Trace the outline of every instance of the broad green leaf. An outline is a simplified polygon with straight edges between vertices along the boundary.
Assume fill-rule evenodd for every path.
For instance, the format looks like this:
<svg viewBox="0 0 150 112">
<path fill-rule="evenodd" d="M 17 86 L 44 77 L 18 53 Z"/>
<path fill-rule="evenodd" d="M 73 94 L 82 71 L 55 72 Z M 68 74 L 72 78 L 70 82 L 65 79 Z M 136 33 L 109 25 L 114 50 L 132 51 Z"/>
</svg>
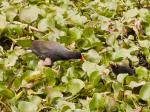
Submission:
<svg viewBox="0 0 150 112">
<path fill-rule="evenodd" d="M 59 14 L 60 15 L 57 14 L 54 19 L 56 20 L 57 24 L 61 24 L 59 25 L 64 26 L 65 24 L 66 23 L 64 18 L 63 15 Z"/>
<path fill-rule="evenodd" d="M 89 76 L 89 83 L 90 83 L 94 86 L 96 86 L 99 82 L 101 78 L 101 77 L 98 71 L 96 71 L 92 72 Z"/>
<path fill-rule="evenodd" d="M 67 102 L 67 101 L 60 101 L 58 102 L 58 105 L 57 105 L 61 111 L 61 112 L 71 112 L 71 110 L 74 110 L 75 109 L 75 103 L 72 103 L 72 102 Z M 67 110 L 68 110 L 68 111 Z M 70 111 L 69 110 L 70 110 Z"/>
<path fill-rule="evenodd" d="M 70 28 L 69 30 L 69 34 L 72 39 L 73 40 L 80 39 L 82 34 L 82 29 L 77 28 L 73 27 L 75 28 Z"/>
<path fill-rule="evenodd" d="M 142 100 L 149 101 L 150 99 L 150 93 L 149 95 L 150 91 L 150 83 L 148 83 L 143 86 L 142 87 L 140 90 L 140 91 L 139 95 Z"/>
<path fill-rule="evenodd" d="M 36 104 L 30 102 L 24 101 L 20 101 L 18 105 L 18 108 L 19 112 L 37 112 L 38 107 L 37 106 Z"/>
<path fill-rule="evenodd" d="M 82 69 L 83 69 L 85 73 L 86 71 L 88 76 L 89 75 L 93 72 L 98 71 L 100 75 L 101 74 L 105 74 L 104 73 L 108 74 L 109 72 L 109 70 L 103 65 L 99 66 L 98 64 L 87 61 L 85 61 L 82 65 Z"/>
<path fill-rule="evenodd" d="M 21 21 L 28 23 L 32 23 L 33 21 L 37 20 L 39 12 L 39 9 L 35 6 L 29 6 L 25 8 L 20 11 L 19 17 Z"/>
<path fill-rule="evenodd" d="M 150 41 L 148 40 L 142 40 L 140 41 L 141 40 L 138 41 L 141 47 L 144 47 L 149 49 L 150 47 Z"/>
<path fill-rule="evenodd" d="M 41 19 L 38 24 L 38 29 L 41 31 L 47 31 L 49 28 L 48 19 L 46 18 L 42 19 Z"/>
<path fill-rule="evenodd" d="M 108 31 L 109 29 L 109 23 L 105 23 L 105 22 L 101 24 L 101 30 L 103 30 Z"/>
<path fill-rule="evenodd" d="M 145 79 L 148 75 L 148 70 L 146 68 L 142 67 L 139 67 L 135 69 L 135 71 L 139 78 L 141 78 L 141 79 L 145 77 Z"/>
<path fill-rule="evenodd" d="M 15 39 L 13 38 L 17 38 L 23 35 L 23 31 L 21 26 L 19 25 L 10 24 L 10 25 L 6 27 L 5 32 L 6 34 L 5 35 L 9 37 Z"/>
<path fill-rule="evenodd" d="M 4 76 L 3 75 L 3 71 L 4 70 L 0 69 L 0 81 L 3 81 Z"/>
<path fill-rule="evenodd" d="M 123 30 L 123 26 L 124 24 L 119 21 L 116 21 L 116 27 L 121 33 Z"/>
<path fill-rule="evenodd" d="M 36 96 L 30 96 L 28 97 L 30 101 L 30 102 L 38 106 L 39 105 L 41 104 L 42 100 L 40 97 Z"/>
<path fill-rule="evenodd" d="M 82 69 L 89 74 L 95 71 L 99 71 L 100 66 L 94 63 L 93 63 L 86 61 L 85 61 L 82 66 Z"/>
<path fill-rule="evenodd" d="M 11 111 L 14 112 L 19 112 L 19 111 L 16 106 L 11 106 Z"/>
<path fill-rule="evenodd" d="M 71 68 L 68 68 L 66 76 L 69 78 L 79 78 L 83 76 L 83 71 L 80 69 L 73 67 L 69 67 Z"/>
<path fill-rule="evenodd" d="M 14 83 L 13 81 L 13 86 L 18 89 L 20 87 L 22 80 L 19 78 L 15 78 Z"/>
<path fill-rule="evenodd" d="M 7 87 L 2 87 L 1 85 L 0 90 L 0 96 L 2 96 L 8 99 L 10 99 L 14 97 L 15 95 L 15 94 L 12 90 L 5 88 Z"/>
<path fill-rule="evenodd" d="M 132 47 L 128 49 L 122 48 L 121 49 L 117 47 L 115 50 L 115 53 L 113 53 L 113 58 L 112 56 L 113 60 L 121 60 L 127 58 L 128 58 L 134 62 L 137 62 L 138 60 L 136 56 L 132 56 L 131 53 L 136 51 L 139 49 L 135 46 Z"/>
<path fill-rule="evenodd" d="M 90 28 L 85 28 L 83 31 L 82 37 L 86 38 L 90 38 L 93 34 L 94 36 L 94 29 L 89 27 Z"/>
<path fill-rule="evenodd" d="M 138 82 L 138 78 L 134 76 L 127 76 L 125 80 L 126 82 L 126 84 L 128 84 L 133 81 L 136 82 Z"/>
<path fill-rule="evenodd" d="M 150 13 L 148 11 L 148 14 L 145 14 L 146 18 L 145 16 L 145 20 L 149 25 L 150 23 Z"/>
<path fill-rule="evenodd" d="M 113 60 L 118 60 L 123 59 L 130 56 L 130 51 L 126 49 L 122 49 L 124 48 L 120 49 L 116 49 L 116 51 L 117 52 L 113 53 Z"/>
<path fill-rule="evenodd" d="M 117 8 L 117 2 L 116 2 L 110 1 L 112 2 L 107 2 L 106 5 L 109 10 L 116 10 Z"/>
<path fill-rule="evenodd" d="M 127 74 L 119 74 L 117 77 L 118 82 L 123 83 L 125 78 L 127 78 L 125 77 L 129 75 Z"/>
<path fill-rule="evenodd" d="M 74 95 L 78 93 L 82 88 L 84 88 L 85 85 L 83 81 L 79 79 L 71 79 L 73 80 L 69 81 L 68 85 L 67 83 L 68 87 L 68 91 L 72 93 L 72 95 Z"/>
<path fill-rule="evenodd" d="M 43 73 L 46 77 L 47 82 L 46 80 L 47 83 L 49 84 L 47 85 L 54 86 L 56 82 L 56 78 L 55 77 L 56 73 L 54 73 L 54 71 L 50 68 L 45 68 L 43 69 Z"/>
<path fill-rule="evenodd" d="M 103 94 L 99 93 L 94 93 L 94 94 L 91 101 L 89 105 L 91 111 L 92 110 L 103 109 L 104 108 L 106 104 L 105 103 L 105 99 Z"/>
<path fill-rule="evenodd" d="M 15 65 L 18 58 L 18 56 L 14 53 L 10 54 L 9 54 L 7 59 L 5 61 L 5 65 L 6 67 L 10 67 Z"/>
<path fill-rule="evenodd" d="M 150 36 L 150 26 L 147 26 L 145 29 L 145 34 L 149 36 Z"/>
<path fill-rule="evenodd" d="M 132 18 L 138 15 L 138 11 L 137 8 L 133 8 L 135 9 L 131 9 L 126 12 L 124 12 L 124 17 L 127 18 Z"/>
<path fill-rule="evenodd" d="M 6 12 L 6 16 L 9 21 L 13 21 L 14 19 L 17 15 L 18 11 L 15 7 L 13 7 L 9 8 Z"/>
<path fill-rule="evenodd" d="M 92 49 L 88 51 L 87 55 L 87 59 L 92 62 L 97 63 L 99 63 L 101 59 L 100 55 L 93 49 Z"/>
<path fill-rule="evenodd" d="M 51 102 L 57 98 L 62 98 L 63 96 L 63 94 L 59 91 L 55 89 L 51 88 L 53 89 L 49 89 L 47 96 L 49 98 Z"/>
<path fill-rule="evenodd" d="M 25 39 L 26 40 L 17 40 L 16 44 L 23 47 L 30 47 L 32 42 L 33 41 L 29 40 Z"/>
<path fill-rule="evenodd" d="M 83 25 L 87 20 L 88 19 L 84 16 L 80 16 L 79 14 L 74 14 L 76 15 L 71 15 L 70 18 L 70 22 L 74 24 L 81 25 Z"/>
<path fill-rule="evenodd" d="M 117 93 L 122 90 L 123 90 L 123 85 L 122 87 L 121 83 L 116 82 L 112 84 L 112 87 L 115 93 Z"/>
<path fill-rule="evenodd" d="M 140 9 L 139 10 L 139 15 L 145 19 L 145 18 L 148 14 L 149 13 L 147 9 L 143 8 L 142 8 Z"/>
<path fill-rule="evenodd" d="M 7 17 L 1 14 L 0 15 L 0 34 L 1 36 L 1 34 L 5 28 L 7 24 L 6 18 Z M 1 38 L 2 37 L 0 37 L 0 38 Z"/>
<path fill-rule="evenodd" d="M 133 88 L 141 86 L 145 84 L 145 81 L 139 82 L 131 81 L 129 85 L 129 88 L 130 86 L 133 90 Z"/>
<path fill-rule="evenodd" d="M 109 45 L 113 46 L 115 44 L 116 40 L 119 35 L 119 33 L 117 32 L 113 32 L 107 39 L 106 43 Z"/>
</svg>

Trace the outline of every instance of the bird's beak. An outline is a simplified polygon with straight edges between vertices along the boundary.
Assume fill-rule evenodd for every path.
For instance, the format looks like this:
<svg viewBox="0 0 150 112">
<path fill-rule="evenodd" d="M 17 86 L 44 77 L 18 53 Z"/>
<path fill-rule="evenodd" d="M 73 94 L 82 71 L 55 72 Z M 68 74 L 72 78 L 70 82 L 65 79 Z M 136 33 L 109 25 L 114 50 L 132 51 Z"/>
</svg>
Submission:
<svg viewBox="0 0 150 112">
<path fill-rule="evenodd" d="M 81 55 L 80 59 L 82 60 L 80 61 L 85 61 L 85 59 L 83 55 Z"/>
</svg>

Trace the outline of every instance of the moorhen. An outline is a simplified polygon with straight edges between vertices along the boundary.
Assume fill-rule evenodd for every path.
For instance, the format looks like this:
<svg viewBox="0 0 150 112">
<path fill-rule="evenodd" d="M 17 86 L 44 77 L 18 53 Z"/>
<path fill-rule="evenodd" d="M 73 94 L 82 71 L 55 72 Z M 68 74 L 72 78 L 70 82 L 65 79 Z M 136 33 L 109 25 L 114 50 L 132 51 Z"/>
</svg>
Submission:
<svg viewBox="0 0 150 112">
<path fill-rule="evenodd" d="M 59 43 L 54 41 L 49 41 L 39 40 L 35 40 L 33 41 L 32 42 L 31 49 L 34 54 L 38 56 L 41 60 L 40 59 L 40 63 L 42 63 L 42 65 L 47 66 L 52 66 L 52 65 L 55 61 L 62 60 L 76 59 L 80 59 L 82 60 L 84 59 L 82 55 L 81 56 L 81 52 L 73 51 L 70 50 L 66 48 Z"/>
<path fill-rule="evenodd" d="M 128 73 L 129 75 L 133 75 L 135 72 L 135 70 L 129 67 L 121 65 L 115 64 L 110 64 L 110 66 L 114 74 L 115 73 L 117 75 L 121 73 Z"/>
</svg>

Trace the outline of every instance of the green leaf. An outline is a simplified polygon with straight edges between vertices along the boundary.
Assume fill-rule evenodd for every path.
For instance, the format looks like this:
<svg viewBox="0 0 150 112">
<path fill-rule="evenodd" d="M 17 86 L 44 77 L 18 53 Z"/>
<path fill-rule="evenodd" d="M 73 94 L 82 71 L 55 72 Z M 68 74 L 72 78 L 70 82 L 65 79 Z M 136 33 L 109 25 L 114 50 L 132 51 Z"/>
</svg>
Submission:
<svg viewBox="0 0 150 112">
<path fill-rule="evenodd" d="M 147 26 L 145 29 L 145 34 L 149 36 L 150 36 L 150 26 Z"/>
<path fill-rule="evenodd" d="M 47 95 L 48 99 L 49 97 L 51 102 L 57 98 L 62 98 L 63 96 L 63 94 L 59 91 L 55 89 L 53 89 L 53 88 L 49 90 Z"/>
<path fill-rule="evenodd" d="M 7 56 L 9 57 L 5 60 L 5 65 L 6 67 L 10 67 L 15 65 L 18 58 L 18 56 L 14 53 L 11 54 Z"/>
<path fill-rule="evenodd" d="M 38 107 L 37 106 L 36 104 L 30 102 L 24 101 L 20 101 L 18 105 L 18 108 L 19 112 L 37 112 Z"/>
<path fill-rule="evenodd" d="M 144 47 L 149 49 L 150 47 L 150 41 L 148 40 L 142 40 L 140 41 L 141 40 L 138 41 L 141 47 Z"/>
<path fill-rule="evenodd" d="M 86 61 L 85 61 L 82 66 L 82 69 L 89 74 L 95 71 L 98 71 L 100 66 L 94 63 L 93 63 Z"/>
<path fill-rule="evenodd" d="M 40 97 L 36 96 L 30 96 L 28 97 L 30 101 L 30 102 L 38 106 L 39 105 L 41 104 L 42 100 Z"/>
<path fill-rule="evenodd" d="M 37 20 L 39 12 L 39 9 L 35 6 L 29 6 L 25 8 L 20 11 L 19 17 L 21 21 L 28 23 L 32 23 L 33 21 Z"/>
<path fill-rule="evenodd" d="M 49 28 L 48 19 L 46 18 L 42 19 L 41 19 L 38 24 L 38 29 L 41 31 L 47 31 Z"/>
<path fill-rule="evenodd" d="M 72 93 L 72 95 L 74 95 L 78 93 L 82 88 L 84 88 L 85 85 L 83 81 L 79 79 L 71 79 L 73 80 L 69 81 L 68 86 L 68 91 Z"/>
<path fill-rule="evenodd" d="M 18 38 L 23 35 L 23 31 L 21 26 L 19 25 L 10 24 L 10 25 L 6 27 L 5 32 L 6 34 L 5 35 L 13 39 L 16 38 Z"/>
<path fill-rule="evenodd" d="M 113 32 L 108 38 L 106 42 L 108 43 L 106 44 L 113 46 L 115 44 L 116 40 L 119 35 L 119 33 L 117 32 Z M 107 28 L 107 30 L 108 30 L 108 29 Z"/>
<path fill-rule="evenodd" d="M 123 59 L 130 56 L 130 51 L 126 49 L 116 49 L 116 51 L 117 52 L 113 53 L 113 60 L 118 60 Z"/>
<path fill-rule="evenodd" d="M 89 62 L 90 61 L 85 61 L 82 65 L 82 69 L 83 69 L 85 73 L 86 71 L 88 76 L 89 75 L 93 72 L 98 71 L 100 75 L 101 74 L 105 74 L 104 73 L 108 74 L 109 72 L 109 70 L 103 65 L 99 66 L 98 64 Z"/>
<path fill-rule="evenodd" d="M 140 90 L 139 95 L 142 100 L 149 101 L 150 99 L 150 93 L 149 95 L 150 91 L 150 83 L 148 83 L 143 86 L 142 87 Z"/>
<path fill-rule="evenodd" d="M 138 11 L 137 8 L 133 8 L 135 9 L 131 9 L 124 13 L 124 17 L 127 18 L 132 18 L 138 15 Z"/>
<path fill-rule="evenodd" d="M 101 78 L 101 77 L 98 71 L 96 71 L 92 72 L 89 76 L 89 83 L 90 83 L 94 86 L 96 86 L 99 82 Z"/>
<path fill-rule="evenodd" d="M 99 63 L 101 59 L 100 55 L 93 49 L 92 49 L 88 51 L 87 55 L 87 59 L 92 62 L 97 63 Z"/>
<path fill-rule="evenodd" d="M 47 82 L 49 86 L 54 86 L 56 82 L 56 80 L 55 75 L 56 75 L 51 68 L 47 68 L 47 67 L 43 69 L 43 74 L 47 77 L 46 81 L 47 79 L 46 83 Z"/>
<path fill-rule="evenodd" d="M 17 16 L 18 10 L 17 11 L 16 7 L 13 7 L 9 8 L 6 12 L 6 16 L 9 21 L 13 21 L 16 16 Z"/>
<path fill-rule="evenodd" d="M 129 85 L 129 87 L 133 88 L 132 89 L 136 87 L 139 87 L 145 84 L 145 81 L 139 82 L 131 81 Z"/>
<path fill-rule="evenodd" d="M 145 18 L 149 13 L 147 9 L 143 8 L 139 9 L 139 15 L 145 19 Z"/>
<path fill-rule="evenodd" d="M 142 67 L 139 67 L 135 69 L 135 71 L 139 78 L 141 78 L 141 79 L 145 77 L 145 79 L 148 75 L 148 70 L 146 68 Z"/>
<path fill-rule="evenodd" d="M 116 10 L 117 8 L 117 2 L 110 1 L 112 2 L 107 2 L 106 5 L 107 6 L 109 10 Z"/>
<path fill-rule="evenodd" d="M 81 29 L 74 27 L 75 28 L 70 28 L 69 30 L 69 34 L 72 39 L 73 40 L 80 39 L 82 34 L 82 29 Z"/>
<path fill-rule="evenodd" d="M 126 80 L 126 84 L 128 84 L 133 81 L 137 82 L 138 80 L 138 78 L 134 76 L 127 76 L 125 82 Z"/>
<path fill-rule="evenodd" d="M 72 24 L 83 25 L 83 22 L 84 24 L 87 20 L 88 19 L 84 16 L 80 16 L 79 14 L 74 14 L 76 13 L 72 11 L 71 10 L 69 14 L 70 18 L 70 21 Z"/>
<path fill-rule="evenodd" d="M 0 96 L 2 96 L 9 99 L 13 98 L 15 95 L 15 93 L 11 90 L 1 86 L 0 89 Z"/>
<path fill-rule="evenodd" d="M 91 101 L 89 105 L 91 111 L 92 110 L 103 109 L 104 108 L 106 104 L 105 103 L 105 99 L 103 94 L 99 93 L 94 93 L 94 94 Z"/>
<path fill-rule="evenodd" d="M 75 109 L 75 103 L 64 101 L 59 101 L 57 106 L 58 106 L 61 111 L 62 112 L 70 112 L 70 111 Z"/>
<path fill-rule="evenodd" d="M 23 47 L 30 47 L 32 42 L 33 41 L 25 39 L 23 40 L 17 40 L 16 44 Z"/>
<path fill-rule="evenodd" d="M 0 15 L 0 36 L 1 34 L 5 28 L 7 24 L 6 18 L 7 17 L 1 14 Z M 1 39 L 1 35 L 0 37 Z"/>
<path fill-rule="evenodd" d="M 90 28 L 85 28 L 83 31 L 82 37 L 83 36 L 85 38 L 90 38 L 93 34 L 94 36 L 94 29 L 89 27 Z"/>
<path fill-rule="evenodd" d="M 117 77 L 118 82 L 123 83 L 125 78 L 127 78 L 125 77 L 129 75 L 127 74 L 119 74 Z"/>
</svg>

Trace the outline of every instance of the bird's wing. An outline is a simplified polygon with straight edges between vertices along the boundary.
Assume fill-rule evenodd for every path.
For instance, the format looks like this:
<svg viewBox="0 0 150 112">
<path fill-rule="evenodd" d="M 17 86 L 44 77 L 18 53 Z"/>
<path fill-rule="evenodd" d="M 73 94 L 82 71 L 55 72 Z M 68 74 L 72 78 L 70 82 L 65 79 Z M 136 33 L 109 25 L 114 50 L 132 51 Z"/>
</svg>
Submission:
<svg viewBox="0 0 150 112">
<path fill-rule="evenodd" d="M 46 41 L 44 42 L 40 41 L 36 41 L 32 43 L 32 51 L 42 59 L 45 59 L 47 57 L 54 58 L 58 58 L 62 56 L 63 56 L 64 53 L 68 51 L 69 51 L 69 50 L 60 44 L 56 42 L 52 41 Z"/>
</svg>

